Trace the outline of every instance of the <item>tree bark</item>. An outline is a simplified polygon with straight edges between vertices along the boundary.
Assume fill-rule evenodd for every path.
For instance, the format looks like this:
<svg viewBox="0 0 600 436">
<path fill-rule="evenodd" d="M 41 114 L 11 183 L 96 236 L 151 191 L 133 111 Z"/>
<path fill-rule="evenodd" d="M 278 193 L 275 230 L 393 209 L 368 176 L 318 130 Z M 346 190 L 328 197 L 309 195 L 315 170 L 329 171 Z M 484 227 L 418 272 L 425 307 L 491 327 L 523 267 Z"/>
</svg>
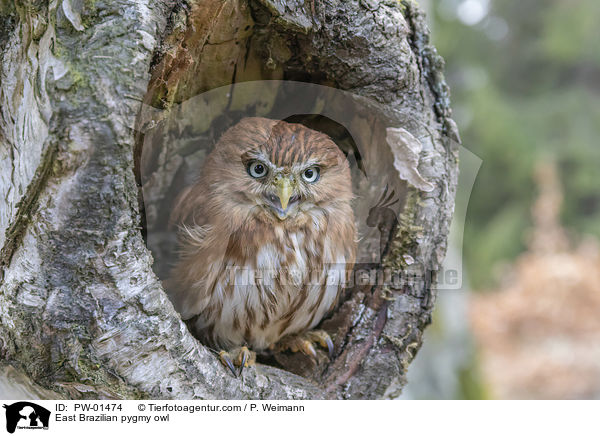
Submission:
<svg viewBox="0 0 600 436">
<path fill-rule="evenodd" d="M 412 2 L 311 0 L 303 1 L 250 0 L 157 1 L 54 0 L 31 3 L 18 2 L 0 9 L 0 105 L 0 357 L 40 391 L 66 398 L 256 399 L 391 398 L 398 396 L 433 310 L 435 272 L 443 260 L 454 201 L 457 171 L 457 129 L 450 117 L 448 90 L 443 78 L 443 62 L 429 43 L 423 15 Z M 423 144 L 414 169 L 432 189 L 421 189 L 404 174 L 395 172 L 391 163 L 399 155 L 383 137 L 363 150 L 375 162 L 387 161 L 395 190 L 403 196 L 398 221 L 387 235 L 385 252 L 376 263 L 408 272 L 415 264 L 430 273 L 398 288 L 381 285 L 356 286 L 324 327 L 333 333 L 338 352 L 332 362 L 321 360 L 311 366 L 300 357 L 279 356 L 277 363 L 256 365 L 238 379 L 228 376 L 212 352 L 192 337 L 164 293 L 153 257 L 161 258 L 145 235 L 159 228 L 153 213 L 172 193 L 168 187 L 182 170 L 184 145 L 165 148 L 153 140 L 162 135 L 147 118 L 162 120 L 191 98 L 221 86 L 264 79 L 306 82 L 348 91 L 384 124 L 407 130 Z M 214 142 L 214 120 L 204 120 L 194 133 L 208 144 Z M 261 97 L 272 106 L 283 88 L 275 88 L 273 94 Z M 369 186 L 358 188 L 368 196 Z"/>
</svg>

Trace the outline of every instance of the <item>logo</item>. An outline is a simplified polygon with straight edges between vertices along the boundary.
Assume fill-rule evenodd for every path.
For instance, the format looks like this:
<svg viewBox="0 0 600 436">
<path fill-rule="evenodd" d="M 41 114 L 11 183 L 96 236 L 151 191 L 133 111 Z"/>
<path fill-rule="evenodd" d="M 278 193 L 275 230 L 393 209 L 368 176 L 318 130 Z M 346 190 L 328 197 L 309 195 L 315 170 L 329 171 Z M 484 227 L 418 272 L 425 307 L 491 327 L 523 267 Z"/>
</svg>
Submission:
<svg viewBox="0 0 600 436">
<path fill-rule="evenodd" d="M 9 433 L 14 433 L 16 429 L 48 429 L 49 421 L 51 412 L 48 410 L 34 403 L 22 401 L 23 402 L 17 402 L 10 405 L 2 405 L 6 410 L 6 428 Z"/>
</svg>

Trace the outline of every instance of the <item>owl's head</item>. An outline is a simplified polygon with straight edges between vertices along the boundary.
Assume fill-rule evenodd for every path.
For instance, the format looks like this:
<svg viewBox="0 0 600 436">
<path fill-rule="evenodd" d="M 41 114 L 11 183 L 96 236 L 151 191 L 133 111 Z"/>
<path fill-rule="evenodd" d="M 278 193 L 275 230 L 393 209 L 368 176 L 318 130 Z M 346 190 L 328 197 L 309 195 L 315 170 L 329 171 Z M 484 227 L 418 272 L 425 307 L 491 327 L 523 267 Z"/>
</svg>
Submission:
<svg viewBox="0 0 600 436">
<path fill-rule="evenodd" d="M 289 225 L 302 222 L 314 212 L 342 205 L 349 205 L 352 195 L 351 179 L 348 163 L 343 153 L 327 135 L 310 129 L 300 124 L 294 124 L 262 118 L 245 118 L 225 132 L 205 162 L 202 175 L 198 183 L 202 184 L 210 200 L 203 206 L 238 219 L 253 217 L 268 222 Z"/>
</svg>

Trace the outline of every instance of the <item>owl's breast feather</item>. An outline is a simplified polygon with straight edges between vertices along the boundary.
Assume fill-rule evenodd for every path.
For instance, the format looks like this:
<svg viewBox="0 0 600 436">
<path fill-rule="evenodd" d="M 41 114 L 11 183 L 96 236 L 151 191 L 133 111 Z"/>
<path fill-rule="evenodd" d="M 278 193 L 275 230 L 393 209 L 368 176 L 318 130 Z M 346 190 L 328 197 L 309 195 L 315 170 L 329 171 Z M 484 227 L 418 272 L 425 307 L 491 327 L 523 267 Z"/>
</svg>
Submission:
<svg viewBox="0 0 600 436">
<path fill-rule="evenodd" d="M 286 335 L 301 332 L 315 327 L 335 303 L 342 288 L 346 266 L 346 259 L 343 250 L 336 250 L 327 236 L 318 240 L 300 232 L 288 233 L 287 241 L 270 241 L 256 249 L 254 257 L 249 257 L 242 262 L 227 260 L 229 271 L 218 279 L 211 300 L 218 300 L 222 306 L 218 317 L 209 311 L 201 318 L 203 327 L 210 325 L 215 342 L 225 346 L 247 344 L 256 350 L 265 349 Z M 210 301 L 209 306 L 215 305 L 215 301 Z"/>
</svg>

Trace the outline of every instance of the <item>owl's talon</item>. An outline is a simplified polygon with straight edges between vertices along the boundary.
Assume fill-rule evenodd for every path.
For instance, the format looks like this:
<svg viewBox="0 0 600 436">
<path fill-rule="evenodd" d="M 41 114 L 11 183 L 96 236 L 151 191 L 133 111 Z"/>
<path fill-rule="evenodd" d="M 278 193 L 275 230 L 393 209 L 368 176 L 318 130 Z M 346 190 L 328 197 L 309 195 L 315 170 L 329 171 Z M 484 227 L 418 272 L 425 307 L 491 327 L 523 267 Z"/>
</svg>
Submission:
<svg viewBox="0 0 600 436">
<path fill-rule="evenodd" d="M 334 345 L 329 335 L 324 330 L 316 330 L 307 332 L 301 335 L 291 336 L 280 341 L 275 348 L 277 351 L 290 350 L 296 352 L 300 351 L 306 355 L 315 359 L 318 357 L 314 345 L 318 343 L 322 347 L 327 349 L 329 358 L 332 359 L 334 354 Z"/>
<path fill-rule="evenodd" d="M 249 356 L 249 350 L 246 348 L 248 347 L 242 347 L 240 354 L 240 361 L 239 366 L 241 367 L 245 367 L 247 361 Z"/>
<path fill-rule="evenodd" d="M 329 358 L 332 359 L 334 354 L 334 345 L 332 340 L 328 333 L 322 330 L 314 330 L 316 331 L 311 331 L 307 333 L 309 340 L 319 343 L 322 347 L 327 349 Z"/>
<path fill-rule="evenodd" d="M 334 346 L 333 342 L 329 336 L 327 336 L 325 340 L 325 344 L 324 346 L 321 342 L 321 345 L 327 348 L 328 352 L 329 359 L 332 360 L 334 356 Z"/>
<path fill-rule="evenodd" d="M 225 351 L 220 351 L 219 353 L 219 357 L 222 364 L 228 367 L 234 377 L 237 377 L 238 375 L 236 371 L 233 363 L 229 354 Z"/>
<path fill-rule="evenodd" d="M 245 346 L 233 349 L 228 352 L 223 350 L 219 352 L 219 356 L 221 363 L 229 369 L 234 377 L 238 377 L 242 374 L 243 368 L 254 365 L 256 361 L 256 353 L 250 350 Z M 239 370 L 235 368 L 239 366 Z"/>
<path fill-rule="evenodd" d="M 242 346 L 244 347 L 241 347 L 240 352 L 238 356 L 238 362 L 235 363 L 239 366 L 239 370 L 238 375 L 242 376 L 241 375 L 243 370 L 246 367 L 250 364 L 252 364 L 252 356 L 250 351 L 246 346 Z"/>
<path fill-rule="evenodd" d="M 301 351 L 305 354 L 315 359 L 317 358 L 317 354 L 315 349 L 310 341 L 306 340 L 302 342 L 302 346 Z"/>
</svg>

